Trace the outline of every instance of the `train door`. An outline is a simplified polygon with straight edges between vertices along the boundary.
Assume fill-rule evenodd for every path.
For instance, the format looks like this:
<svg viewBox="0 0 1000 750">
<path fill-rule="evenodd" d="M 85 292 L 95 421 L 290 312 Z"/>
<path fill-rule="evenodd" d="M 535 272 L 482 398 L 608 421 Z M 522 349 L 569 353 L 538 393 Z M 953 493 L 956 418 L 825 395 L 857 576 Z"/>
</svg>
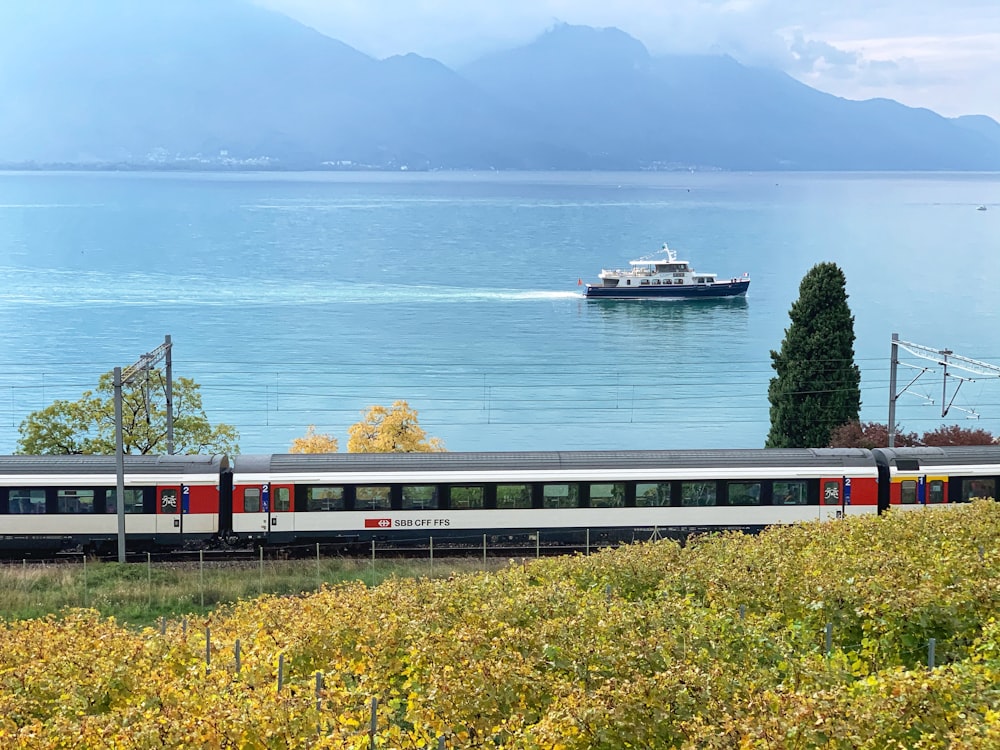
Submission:
<svg viewBox="0 0 1000 750">
<path fill-rule="evenodd" d="M 292 487 L 288 485 L 272 485 L 264 483 L 261 487 L 261 508 L 266 519 L 266 526 L 268 537 L 278 537 L 286 534 L 290 536 L 294 528 L 292 508 Z"/>
<path fill-rule="evenodd" d="M 839 477 L 835 478 L 820 478 L 819 498 L 820 508 L 819 516 L 822 521 L 844 517 L 847 513 L 847 508 L 850 504 L 851 484 L 851 477 Z"/>
<path fill-rule="evenodd" d="M 169 534 L 174 535 L 183 533 L 183 509 L 182 505 L 188 497 L 186 493 L 187 487 L 184 487 L 185 492 L 182 496 L 182 488 L 178 486 L 158 486 L 157 491 L 156 522 L 156 534 Z"/>
</svg>

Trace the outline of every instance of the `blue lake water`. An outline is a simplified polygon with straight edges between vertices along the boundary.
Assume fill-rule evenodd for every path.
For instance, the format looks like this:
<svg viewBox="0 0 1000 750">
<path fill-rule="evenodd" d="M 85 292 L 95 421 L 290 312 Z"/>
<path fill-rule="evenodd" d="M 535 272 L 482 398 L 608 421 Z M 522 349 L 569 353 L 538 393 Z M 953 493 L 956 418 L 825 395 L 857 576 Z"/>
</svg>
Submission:
<svg viewBox="0 0 1000 750">
<path fill-rule="evenodd" d="M 863 419 L 885 421 L 888 408 L 890 335 L 1000 366 L 1000 174 L 588 173 L 272 174 L 0 173 L 0 453 L 14 450 L 21 419 L 58 398 L 75 399 L 115 365 L 128 365 L 172 335 L 174 373 L 200 382 L 208 418 L 237 426 L 243 453 L 282 451 L 311 424 L 346 443 L 348 426 L 370 405 L 404 399 L 419 411 L 421 425 L 453 450 L 760 447 L 768 431 L 769 350 L 779 348 L 802 276 L 817 262 L 835 261 L 846 273 L 862 374 Z M 655 251 L 665 241 L 700 271 L 753 277 L 746 301 L 652 303 L 585 301 L 577 281 L 596 281 L 597 271 Z M 982 415 L 975 423 L 957 408 L 942 420 L 940 369 L 926 373 L 899 402 L 897 416 L 904 429 L 922 432 L 950 422 L 1000 432 L 1000 378 L 962 383 L 954 405 Z M 903 365 L 900 386 L 918 372 Z"/>
</svg>

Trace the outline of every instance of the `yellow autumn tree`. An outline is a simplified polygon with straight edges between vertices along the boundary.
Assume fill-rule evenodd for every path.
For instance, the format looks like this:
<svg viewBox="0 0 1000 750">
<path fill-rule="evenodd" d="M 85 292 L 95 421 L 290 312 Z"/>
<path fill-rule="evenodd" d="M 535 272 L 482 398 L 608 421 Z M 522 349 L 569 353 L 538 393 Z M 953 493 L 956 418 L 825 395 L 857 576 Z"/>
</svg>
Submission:
<svg viewBox="0 0 1000 750">
<path fill-rule="evenodd" d="M 355 453 L 430 452 L 441 452 L 446 451 L 442 442 L 439 438 L 427 438 L 425 431 L 419 425 L 417 412 L 409 406 L 405 400 L 397 400 L 390 409 L 380 405 L 371 406 L 364 414 L 363 420 L 349 427 L 348 452 Z"/>
<path fill-rule="evenodd" d="M 309 424 L 305 436 L 293 439 L 289 452 L 295 454 L 313 454 L 336 453 L 339 449 L 339 444 L 336 438 L 328 434 L 319 434 L 315 432 L 315 426 Z"/>
</svg>

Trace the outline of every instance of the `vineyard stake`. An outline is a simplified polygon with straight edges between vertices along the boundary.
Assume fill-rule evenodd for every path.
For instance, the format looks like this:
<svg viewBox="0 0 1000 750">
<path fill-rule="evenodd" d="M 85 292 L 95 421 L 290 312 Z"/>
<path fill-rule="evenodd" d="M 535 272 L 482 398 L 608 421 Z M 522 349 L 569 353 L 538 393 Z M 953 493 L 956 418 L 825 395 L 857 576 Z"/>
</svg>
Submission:
<svg viewBox="0 0 1000 750">
<path fill-rule="evenodd" d="M 234 644 L 235 664 L 235 670 L 238 675 L 241 671 L 241 643 L 240 639 L 236 639 Z"/>
<path fill-rule="evenodd" d="M 203 550 L 199 550 L 199 574 L 201 607 L 204 608 L 205 591 L 204 590 L 204 565 Z"/>
<path fill-rule="evenodd" d="M 935 668 L 935 654 L 936 638 L 930 638 L 928 645 L 928 666 L 931 670 Z"/>
<path fill-rule="evenodd" d="M 377 697 L 372 697 L 371 702 L 371 711 L 369 735 L 370 735 L 370 746 L 371 750 L 375 750 L 375 736 L 377 728 L 377 709 L 378 701 Z"/>
<path fill-rule="evenodd" d="M 282 652 L 279 656 L 278 664 L 277 685 L 277 692 L 280 693 L 282 689 L 283 685 L 283 681 L 284 659 L 284 655 Z"/>
</svg>

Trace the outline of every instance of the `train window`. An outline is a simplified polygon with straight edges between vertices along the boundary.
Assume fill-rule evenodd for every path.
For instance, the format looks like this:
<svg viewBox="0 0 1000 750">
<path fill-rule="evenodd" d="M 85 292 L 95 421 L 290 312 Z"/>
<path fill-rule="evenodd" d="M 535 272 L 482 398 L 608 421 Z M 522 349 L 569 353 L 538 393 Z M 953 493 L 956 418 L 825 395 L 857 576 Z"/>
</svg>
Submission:
<svg viewBox="0 0 1000 750">
<path fill-rule="evenodd" d="M 438 500 L 438 488 L 434 485 L 425 485 L 421 486 L 402 486 L 402 509 L 407 510 L 433 510 L 438 509 L 439 505 Z"/>
<path fill-rule="evenodd" d="M 279 512 L 287 512 L 291 510 L 290 489 L 287 487 L 278 487 L 272 489 L 272 493 L 274 500 L 274 511 Z"/>
<path fill-rule="evenodd" d="M 840 491 L 840 481 L 827 481 L 823 483 L 823 504 L 828 505 L 837 505 L 841 504 Z"/>
<path fill-rule="evenodd" d="M 759 505 L 761 501 L 761 484 L 758 482 L 749 483 L 743 482 L 729 482 L 726 489 L 727 493 L 727 503 L 731 506 L 744 506 Z"/>
<path fill-rule="evenodd" d="M 643 507 L 652 507 L 669 506 L 671 503 L 671 485 L 667 482 L 661 482 L 657 483 L 638 483 L 636 486 L 636 506 Z"/>
<path fill-rule="evenodd" d="M 773 503 L 777 505 L 803 505 L 807 504 L 807 486 L 806 482 L 800 481 L 773 482 Z"/>
<path fill-rule="evenodd" d="M 44 514 L 46 511 L 46 495 L 45 490 L 39 489 L 26 490 L 24 489 L 11 489 L 9 492 L 9 514 Z"/>
<path fill-rule="evenodd" d="M 709 482 L 681 482 L 681 506 L 716 506 L 716 484 L 713 480 Z"/>
<path fill-rule="evenodd" d="M 144 512 L 144 494 L 142 489 L 130 488 L 125 488 L 124 493 L 126 514 L 140 514 Z M 117 490 L 113 488 L 105 491 L 105 499 L 106 513 L 111 514 L 117 514 Z"/>
<path fill-rule="evenodd" d="M 310 486 L 305 489 L 306 499 L 306 511 L 332 511 L 345 509 L 344 488 L 340 486 Z"/>
<path fill-rule="evenodd" d="M 543 486 L 543 507 L 548 508 L 575 508 L 579 507 L 579 489 L 577 484 L 547 484 Z"/>
<path fill-rule="evenodd" d="M 931 480 L 927 483 L 928 495 L 928 502 L 936 504 L 943 503 L 944 501 L 944 480 Z"/>
<path fill-rule="evenodd" d="M 386 486 L 361 486 L 356 489 L 356 496 L 355 509 L 364 511 L 375 510 L 387 510 L 391 509 L 390 487 Z"/>
<path fill-rule="evenodd" d="M 93 489 L 80 490 L 66 489 L 62 489 L 57 491 L 58 513 L 77 514 L 90 514 L 95 512 L 95 493 Z"/>
<path fill-rule="evenodd" d="M 622 507 L 624 504 L 625 486 L 623 483 L 615 483 L 611 484 L 590 484 L 590 507 L 604 508 L 613 507 Z"/>
<path fill-rule="evenodd" d="M 248 513 L 252 513 L 261 512 L 261 489 L 254 487 L 246 487 L 243 492 L 243 512 Z"/>
<path fill-rule="evenodd" d="M 531 497 L 529 486 L 524 484 L 518 484 L 512 485 L 509 484 L 505 485 L 498 485 L 496 489 L 496 508 L 503 509 L 531 508 Z"/>
<path fill-rule="evenodd" d="M 904 480 L 900 482 L 900 496 L 902 504 L 917 504 L 917 480 Z"/>
<path fill-rule="evenodd" d="M 995 482 L 994 478 L 979 478 L 975 479 L 962 479 L 962 500 L 969 501 L 976 498 L 987 498 L 996 499 Z"/>
<path fill-rule="evenodd" d="M 484 505 L 484 488 L 481 486 L 454 486 L 450 488 L 450 507 L 453 509 L 481 509 Z"/>
</svg>

